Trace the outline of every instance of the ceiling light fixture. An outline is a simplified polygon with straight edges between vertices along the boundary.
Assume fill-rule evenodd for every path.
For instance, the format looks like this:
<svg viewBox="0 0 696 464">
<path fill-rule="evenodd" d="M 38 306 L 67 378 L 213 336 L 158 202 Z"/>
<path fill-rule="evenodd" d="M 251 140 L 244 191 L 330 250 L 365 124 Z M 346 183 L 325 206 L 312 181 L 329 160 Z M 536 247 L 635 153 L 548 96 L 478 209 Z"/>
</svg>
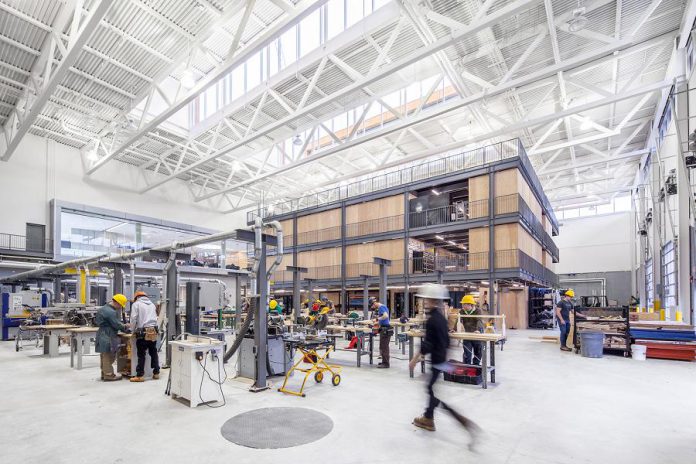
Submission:
<svg viewBox="0 0 696 464">
<path fill-rule="evenodd" d="M 301 146 L 303 143 L 303 142 L 299 135 L 295 135 L 295 136 L 293 139 L 293 145 L 297 146 Z"/>
<path fill-rule="evenodd" d="M 447 242 L 452 245 L 456 246 L 456 243 L 454 241 L 450 240 Z"/>
<path fill-rule="evenodd" d="M 578 7 L 572 11 L 572 16 L 567 22 L 569 32 L 578 32 L 586 28 L 588 23 L 588 19 L 585 15 L 586 9 L 585 7 Z"/>
<path fill-rule="evenodd" d="M 444 237 L 440 235 L 435 235 L 435 238 L 439 240 L 444 241 Z"/>
<path fill-rule="evenodd" d="M 439 191 L 435 189 L 431 189 L 431 192 L 435 195 L 439 196 L 442 193 L 440 192 Z"/>
</svg>

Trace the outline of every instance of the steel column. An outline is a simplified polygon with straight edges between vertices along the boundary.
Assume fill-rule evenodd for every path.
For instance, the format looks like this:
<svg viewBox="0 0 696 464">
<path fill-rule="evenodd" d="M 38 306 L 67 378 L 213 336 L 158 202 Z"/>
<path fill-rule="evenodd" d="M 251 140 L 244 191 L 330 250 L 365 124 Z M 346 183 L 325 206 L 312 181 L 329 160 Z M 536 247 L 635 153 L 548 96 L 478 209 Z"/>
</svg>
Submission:
<svg viewBox="0 0 696 464">
<path fill-rule="evenodd" d="M 363 319 L 366 320 L 369 318 L 369 308 L 368 304 L 369 296 L 369 283 L 370 275 L 360 275 L 363 279 Z"/>
<path fill-rule="evenodd" d="M 493 289 L 493 279 L 495 267 L 495 227 L 494 223 L 495 215 L 495 172 L 489 168 L 489 200 L 488 204 L 489 236 L 489 276 L 488 280 L 489 284 L 489 310 L 494 307 L 496 299 Z"/>
<path fill-rule="evenodd" d="M 409 247 L 410 210 L 409 192 L 403 194 L 404 200 L 404 256 L 404 278 L 405 282 L 404 289 L 404 305 L 403 316 L 410 317 L 410 270 Z"/>
<path fill-rule="evenodd" d="M 304 267 L 291 266 L 287 266 L 287 270 L 291 271 L 293 274 L 293 322 L 297 322 L 298 318 L 300 317 L 301 311 L 301 273 L 305 273 L 308 272 L 308 269 Z"/>
<path fill-rule="evenodd" d="M 379 299 L 381 303 L 387 305 L 387 282 L 388 278 L 387 267 L 391 267 L 391 260 L 386 259 L 377 257 L 373 257 L 373 263 L 379 265 Z M 393 301 L 392 304 L 387 306 L 390 307 L 390 315 L 391 313 L 391 306 L 393 306 Z"/>
<path fill-rule="evenodd" d="M 166 366 L 171 365 L 171 346 L 169 342 L 175 340 L 180 334 L 180 328 L 176 313 L 178 290 L 178 272 L 175 257 L 175 252 L 172 251 L 167 265 L 165 274 L 166 282 L 166 286 L 164 290 L 166 299 L 166 303 L 165 307 L 167 320 L 166 333 L 166 340 L 167 344 L 166 355 Z"/>
<path fill-rule="evenodd" d="M 262 237 L 261 252 L 257 274 L 257 284 L 258 294 L 254 299 L 255 303 L 250 310 L 256 310 L 254 321 L 254 341 L 256 360 L 255 381 L 250 391 L 260 391 L 268 388 L 266 363 L 267 361 L 267 318 L 266 309 L 268 296 L 267 292 L 268 288 L 266 276 L 266 244 L 265 233 Z"/>
</svg>

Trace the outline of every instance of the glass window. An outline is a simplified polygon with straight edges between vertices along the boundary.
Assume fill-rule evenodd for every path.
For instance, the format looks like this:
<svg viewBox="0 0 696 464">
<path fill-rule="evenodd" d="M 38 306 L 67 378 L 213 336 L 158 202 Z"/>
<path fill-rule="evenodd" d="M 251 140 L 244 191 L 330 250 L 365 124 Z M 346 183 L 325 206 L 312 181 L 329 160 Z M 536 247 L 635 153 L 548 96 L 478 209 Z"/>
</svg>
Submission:
<svg viewBox="0 0 696 464">
<path fill-rule="evenodd" d="M 327 34 L 329 40 L 342 32 L 345 28 L 345 0 L 330 0 L 327 4 Z"/>
<path fill-rule="evenodd" d="M 573 218 L 577 218 L 579 214 L 577 209 L 569 209 L 564 211 L 564 218 L 566 219 Z"/>
<path fill-rule="evenodd" d="M 391 2 L 393 0 L 374 0 L 374 10 L 376 10 L 381 7 Z"/>
<path fill-rule="evenodd" d="M 260 53 L 256 53 L 249 58 L 246 63 L 246 87 L 247 91 L 251 90 L 259 85 L 261 81 L 261 58 Z"/>
<path fill-rule="evenodd" d="M 317 10 L 301 21 L 299 26 L 300 38 L 300 57 L 303 57 L 320 46 L 321 31 L 320 12 L 321 11 Z"/>
<path fill-rule="evenodd" d="M 281 59 L 281 68 L 285 68 L 293 63 L 297 60 L 297 26 L 287 31 L 280 37 Z"/>
<path fill-rule="evenodd" d="M 269 59 L 269 77 L 275 75 L 279 71 L 280 67 L 280 49 L 279 40 L 275 40 L 270 44 L 268 49 Z"/>
<path fill-rule="evenodd" d="M 363 1 L 357 0 L 346 0 L 346 27 L 349 27 L 355 24 L 359 21 L 364 17 L 363 10 Z"/>
<path fill-rule="evenodd" d="M 598 205 L 597 209 L 597 213 L 600 214 L 606 214 L 613 213 L 614 211 L 614 205 L 611 203 L 607 204 Z"/>
<path fill-rule="evenodd" d="M 239 65 L 232 71 L 231 76 L 231 99 L 234 100 L 241 97 L 245 91 L 245 86 L 244 65 Z"/>
</svg>

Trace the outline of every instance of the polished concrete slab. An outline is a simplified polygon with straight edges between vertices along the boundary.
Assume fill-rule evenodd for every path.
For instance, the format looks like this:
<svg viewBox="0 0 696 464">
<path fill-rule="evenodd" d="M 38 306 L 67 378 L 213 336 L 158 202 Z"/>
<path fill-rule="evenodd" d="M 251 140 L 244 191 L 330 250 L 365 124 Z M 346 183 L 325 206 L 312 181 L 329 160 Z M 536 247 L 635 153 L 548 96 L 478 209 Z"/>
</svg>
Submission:
<svg viewBox="0 0 696 464">
<path fill-rule="evenodd" d="M 412 418 L 421 413 L 425 404 L 424 376 L 409 379 L 404 355 L 393 349 L 391 370 L 380 370 L 364 363 L 361 369 L 354 368 L 354 353 L 338 353 L 334 361 L 345 365 L 340 386 L 309 381 L 306 398 L 283 395 L 275 390 L 250 394 L 247 383 L 232 379 L 223 386 L 228 405 L 215 409 L 202 406 L 192 409 L 165 395 L 166 375 L 158 381 L 101 383 L 97 357 L 86 357 L 83 371 L 70 369 L 68 352 L 49 360 L 31 347 L 16 354 L 13 342 L 0 342 L 0 448 L 3 462 L 102 463 L 188 463 L 192 462 L 263 463 L 390 463 L 459 462 L 560 464 L 571 463 L 696 463 L 696 363 L 650 360 L 643 362 L 611 356 L 594 360 L 563 352 L 555 345 L 528 338 L 549 332 L 511 331 L 503 352 L 498 352 L 498 383 L 487 390 L 471 386 L 440 382 L 438 395 L 478 423 L 486 432 L 475 454 L 467 449 L 468 437 L 461 427 L 441 409 L 436 414 L 437 432 L 426 432 L 411 425 Z M 308 407 L 325 413 L 334 421 L 333 431 L 318 441 L 292 448 L 259 450 L 235 445 L 221 436 L 220 429 L 227 420 L 239 413 L 265 407 Z M 452 357 L 459 357 L 459 348 L 452 349 Z M 282 378 L 272 379 L 277 388 Z"/>
</svg>

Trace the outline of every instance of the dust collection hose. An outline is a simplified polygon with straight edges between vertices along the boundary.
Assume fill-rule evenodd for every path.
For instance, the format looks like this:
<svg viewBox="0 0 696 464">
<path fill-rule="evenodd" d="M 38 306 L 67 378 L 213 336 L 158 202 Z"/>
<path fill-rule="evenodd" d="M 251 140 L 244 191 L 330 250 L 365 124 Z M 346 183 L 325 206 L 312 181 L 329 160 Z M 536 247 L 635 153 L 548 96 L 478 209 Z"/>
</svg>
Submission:
<svg viewBox="0 0 696 464">
<path fill-rule="evenodd" d="M 248 331 L 251 324 L 254 318 L 254 314 L 256 310 L 255 297 L 250 304 L 247 312 L 247 316 L 238 332 L 234 341 L 227 352 L 225 354 L 223 358 L 223 362 L 226 363 L 235 353 L 241 344 L 243 339 L 245 335 Z"/>
</svg>

